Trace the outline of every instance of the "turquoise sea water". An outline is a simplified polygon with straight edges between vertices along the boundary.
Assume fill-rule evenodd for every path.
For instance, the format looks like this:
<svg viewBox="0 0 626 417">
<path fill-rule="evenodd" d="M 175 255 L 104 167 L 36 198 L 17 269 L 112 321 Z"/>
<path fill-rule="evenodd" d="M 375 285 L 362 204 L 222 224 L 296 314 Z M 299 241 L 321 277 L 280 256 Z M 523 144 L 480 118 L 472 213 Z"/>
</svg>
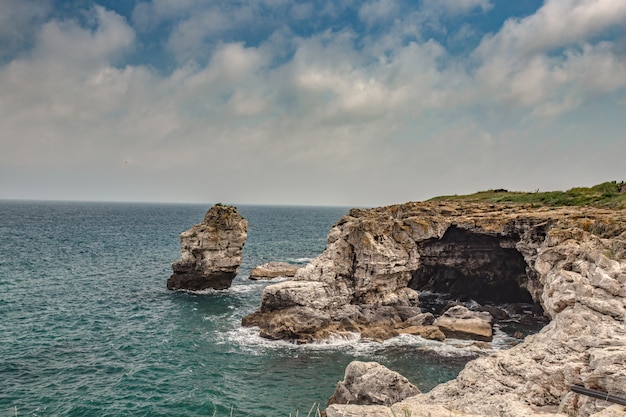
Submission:
<svg viewBox="0 0 626 417">
<path fill-rule="evenodd" d="M 349 210 L 345 208 L 239 206 L 239 211 L 250 223 L 242 267 L 230 290 L 194 294 L 168 291 L 164 286 L 171 272 L 171 263 L 180 257 L 179 233 L 200 221 L 209 206 L 137 204 L 39 202 L 0 202 L 0 416 L 214 416 L 274 416 L 305 415 L 315 402 L 324 405 L 351 360 L 376 360 L 400 372 L 425 391 L 456 376 L 468 357 L 436 354 L 424 348 L 420 338 L 403 337 L 381 344 L 355 340 L 303 346 L 260 339 L 254 329 L 240 328 L 241 317 L 257 309 L 264 284 L 246 279 L 253 266 L 272 260 L 303 264 L 323 251 L 328 228 Z"/>
</svg>

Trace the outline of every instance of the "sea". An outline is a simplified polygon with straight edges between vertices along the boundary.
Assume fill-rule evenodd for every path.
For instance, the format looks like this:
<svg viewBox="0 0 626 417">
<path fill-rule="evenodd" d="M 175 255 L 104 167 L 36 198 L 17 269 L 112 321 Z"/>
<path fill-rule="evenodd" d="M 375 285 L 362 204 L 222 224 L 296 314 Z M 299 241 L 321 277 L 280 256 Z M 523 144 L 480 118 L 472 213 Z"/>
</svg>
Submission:
<svg viewBox="0 0 626 417">
<path fill-rule="evenodd" d="M 323 409 L 351 360 L 376 361 L 404 375 L 424 392 L 454 377 L 477 352 L 466 346 L 429 341 L 416 336 L 403 336 L 380 343 L 361 340 L 358 336 L 305 345 L 259 338 L 258 329 L 241 327 L 241 318 L 259 308 L 262 289 L 270 283 L 248 280 L 253 267 L 269 261 L 283 261 L 302 266 L 324 251 L 328 229 L 350 209 L 341 207 L 238 206 L 239 212 L 250 222 L 240 270 L 230 289 L 197 293 L 168 291 L 165 285 L 173 262 L 180 257 L 179 234 L 200 221 L 211 205 L 67 202 L 0 201 L 0 416 L 252 416 L 259 417 L 316 415 L 317 408 Z"/>
</svg>

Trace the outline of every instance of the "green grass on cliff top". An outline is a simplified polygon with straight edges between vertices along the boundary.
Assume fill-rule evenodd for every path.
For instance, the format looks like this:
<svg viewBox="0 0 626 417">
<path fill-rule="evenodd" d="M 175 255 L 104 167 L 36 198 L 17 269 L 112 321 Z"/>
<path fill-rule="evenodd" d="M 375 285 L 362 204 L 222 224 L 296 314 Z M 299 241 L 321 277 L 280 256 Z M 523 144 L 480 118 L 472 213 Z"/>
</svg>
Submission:
<svg viewBox="0 0 626 417">
<path fill-rule="evenodd" d="M 618 209 L 622 209 L 626 208 L 626 184 L 622 182 L 613 181 L 600 184 L 588 188 L 584 187 L 573 188 L 566 191 L 534 192 L 521 192 L 501 190 L 493 190 L 483 191 L 468 195 L 441 196 L 434 198 L 428 201 L 461 201 L 495 203 L 512 203 L 529 204 L 549 206 L 593 206 Z"/>
</svg>

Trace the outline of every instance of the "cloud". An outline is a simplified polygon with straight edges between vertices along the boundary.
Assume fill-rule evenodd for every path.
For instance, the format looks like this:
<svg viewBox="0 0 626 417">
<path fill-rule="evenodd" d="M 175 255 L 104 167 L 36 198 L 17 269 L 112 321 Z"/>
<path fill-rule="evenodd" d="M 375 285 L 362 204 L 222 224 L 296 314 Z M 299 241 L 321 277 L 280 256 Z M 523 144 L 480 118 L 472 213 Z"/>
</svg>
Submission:
<svg viewBox="0 0 626 417">
<path fill-rule="evenodd" d="M 202 0 L 152 0 L 146 1 L 138 2 L 134 8 L 132 14 L 132 20 L 134 25 L 141 31 L 149 31 L 154 29 L 166 21 L 176 20 L 190 16 L 194 11 L 202 9 L 203 4 L 207 4 Z"/>
<path fill-rule="evenodd" d="M 554 116 L 572 109 L 584 100 L 624 87 L 626 82 L 626 57 L 617 50 L 618 46 L 611 40 L 597 41 L 598 37 L 617 26 L 623 26 L 626 19 L 626 3 L 607 0 L 550 0 L 534 14 L 521 20 L 513 19 L 507 21 L 499 32 L 485 37 L 473 53 L 474 60 L 480 63 L 476 72 L 476 78 L 489 96 L 511 106 L 534 107 L 533 114 L 537 115 Z"/>
<path fill-rule="evenodd" d="M 115 109 L 116 101 L 112 99 L 118 92 L 127 88 L 125 84 L 135 71 L 131 69 L 117 69 L 111 65 L 133 44 L 134 33 L 121 17 L 100 7 L 96 7 L 90 11 L 98 23 L 96 29 L 83 28 L 73 21 L 51 21 L 42 26 L 36 38 L 37 44 L 30 54 L 25 54 L 0 69 L 0 82 L 4 93 L 0 99 L 0 108 L 4 114 L 2 124 L 7 130 L 6 148 L 2 160 L 6 165 L 23 164 L 38 164 L 49 165 L 48 159 L 62 160 L 68 156 L 62 153 L 68 151 L 67 142 L 76 140 L 87 142 L 89 134 L 86 130 L 81 138 L 74 137 L 76 126 L 90 122 L 98 122 L 106 113 Z M 80 145 L 75 150 L 80 153 Z"/>
<path fill-rule="evenodd" d="M 51 4 L 49 0 L 0 0 L 0 60 L 8 58 L 21 49 L 27 44 L 32 41 L 35 35 L 39 24 L 41 24 L 51 11 Z"/>
<path fill-rule="evenodd" d="M 113 61 L 121 56 L 133 43 L 135 39 L 135 34 L 122 17 L 99 6 L 95 6 L 93 12 L 97 27 L 94 31 L 83 28 L 74 21 L 52 21 L 44 24 L 38 35 L 38 41 L 33 53 L 43 60 L 57 62 L 69 62 L 86 67 L 96 67 L 105 62 Z"/>
<path fill-rule="evenodd" d="M 626 2 L 619 0 L 549 0 L 534 14 L 522 19 L 511 19 L 507 20 L 500 31 L 493 36 L 487 36 L 477 49 L 476 53 L 484 58 L 492 55 L 505 55 L 513 50 L 522 59 L 536 53 L 544 53 L 557 48 L 567 47 L 588 40 L 614 26 L 626 27 Z"/>
<path fill-rule="evenodd" d="M 362 5 L 358 12 L 360 19 L 370 25 L 386 21 L 394 17 L 398 10 L 398 6 L 395 0 L 373 0 Z"/>
<path fill-rule="evenodd" d="M 296 32 L 289 29 L 294 22 L 271 26 L 287 16 L 346 12 L 348 4 L 329 9 L 327 3 L 309 3 L 295 11 L 288 2 L 249 2 L 242 7 L 206 6 L 207 2 L 157 0 L 136 6 L 131 26 L 124 18 L 99 6 L 89 10 L 91 25 L 72 20 L 49 20 L 33 34 L 34 47 L 0 66 L 0 143 L 0 190 L 12 190 L 11 196 L 54 192 L 74 198 L 370 205 L 426 198 L 433 195 L 497 187 L 534 189 L 541 186 L 555 169 L 563 175 L 549 186 L 558 186 L 578 174 L 575 169 L 598 144 L 587 141 L 596 128 L 616 150 L 626 143 L 609 108 L 624 101 L 626 65 L 619 41 L 604 34 L 621 23 L 602 12 L 606 3 L 549 1 L 531 17 L 508 20 L 501 30 L 485 37 L 474 53 L 455 57 L 438 40 L 419 37 L 426 8 L 404 13 L 403 4 L 383 1 L 363 3 L 359 18 L 372 24 L 393 19 L 375 31 L 360 33 L 353 26 L 316 23 L 321 29 Z M 167 25 L 167 45 L 178 59 L 169 73 L 123 60 L 144 39 L 141 31 Z M 543 28 L 559 5 L 573 25 L 578 6 L 604 23 L 582 23 L 577 35 L 560 34 L 555 28 Z M 228 31 L 255 28 L 254 18 L 262 8 L 269 14 L 269 33 L 252 44 Z M 486 13 L 492 3 L 483 1 L 441 2 L 437 13 Z M 617 157 L 612 154 L 604 161 L 595 156 L 587 171 L 598 177 L 616 172 L 611 166 Z M 463 26 L 456 37 L 481 37 L 476 27 Z M 550 31 L 544 42 L 531 31 Z"/>
</svg>

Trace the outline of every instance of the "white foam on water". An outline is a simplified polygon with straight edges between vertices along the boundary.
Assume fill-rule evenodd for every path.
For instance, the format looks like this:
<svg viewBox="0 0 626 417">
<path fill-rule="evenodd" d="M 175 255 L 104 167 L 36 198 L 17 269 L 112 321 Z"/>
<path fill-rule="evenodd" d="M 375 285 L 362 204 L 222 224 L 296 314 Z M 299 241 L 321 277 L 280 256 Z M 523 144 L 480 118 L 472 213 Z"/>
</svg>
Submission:
<svg viewBox="0 0 626 417">
<path fill-rule="evenodd" d="M 491 344 L 494 350 L 504 350 L 511 349 L 512 345 L 519 344 L 521 341 L 509 335 L 502 330 L 500 328 L 498 324 L 493 325 L 493 338 Z"/>
<path fill-rule="evenodd" d="M 232 344 L 236 346 L 250 354 L 261 355 L 268 351 L 277 350 L 311 351 L 322 350 L 342 350 L 360 342 L 360 335 L 357 333 L 347 333 L 330 338 L 319 342 L 304 344 L 297 344 L 292 342 L 281 340 L 272 340 L 264 338 L 260 336 L 258 327 L 239 327 L 216 336 L 216 343 L 223 344 Z"/>
<path fill-rule="evenodd" d="M 325 340 L 306 344 L 297 344 L 289 341 L 264 339 L 260 336 L 258 327 L 239 327 L 224 333 L 216 335 L 216 343 L 236 346 L 248 354 L 257 355 L 262 355 L 270 351 L 294 351 L 292 352 L 339 351 L 360 356 L 373 356 L 389 348 L 413 346 L 418 350 L 428 351 L 443 357 L 454 357 L 481 356 L 494 352 L 493 348 L 486 348 L 475 345 L 473 340 L 448 339 L 443 342 L 425 339 L 419 336 L 407 335 L 402 335 L 380 342 L 362 339 L 359 333 L 347 333 L 335 336 Z"/>
<path fill-rule="evenodd" d="M 250 282 L 252 282 L 258 285 L 262 285 L 263 286 L 275 283 L 287 281 L 292 279 L 292 277 L 288 277 L 280 276 L 270 279 L 266 279 L 250 280 Z"/>
<path fill-rule="evenodd" d="M 245 284 L 233 285 L 225 291 L 232 293 L 237 294 L 242 294 L 257 291 L 265 286 L 263 282 L 250 281 L 250 282 Z"/>
<path fill-rule="evenodd" d="M 289 258 L 285 259 L 285 262 L 299 264 L 306 264 L 311 262 L 311 261 L 316 258 L 304 257 L 300 257 L 302 258 Z"/>
</svg>

